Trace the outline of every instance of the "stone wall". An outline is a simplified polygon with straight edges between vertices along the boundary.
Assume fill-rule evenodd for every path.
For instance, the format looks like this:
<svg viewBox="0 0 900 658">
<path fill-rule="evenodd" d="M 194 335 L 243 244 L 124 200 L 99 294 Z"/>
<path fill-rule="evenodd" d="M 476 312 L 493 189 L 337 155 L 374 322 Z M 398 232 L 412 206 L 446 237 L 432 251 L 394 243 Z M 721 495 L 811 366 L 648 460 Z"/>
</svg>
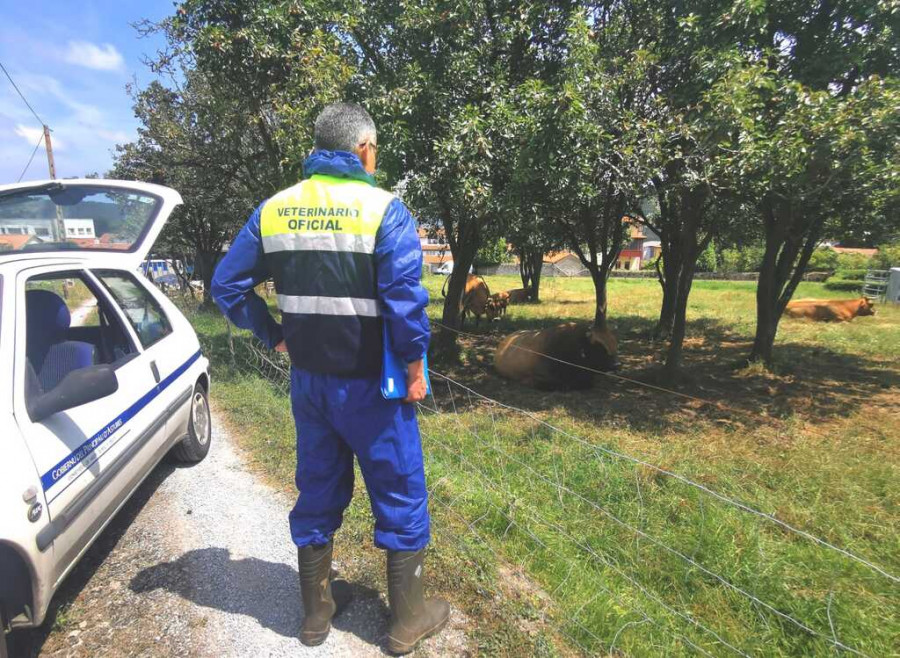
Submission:
<svg viewBox="0 0 900 658">
<path fill-rule="evenodd" d="M 694 279 L 699 280 L 757 281 L 759 276 L 758 272 L 736 272 L 732 273 L 712 272 L 696 272 Z M 496 265 L 481 266 L 475 267 L 475 272 L 483 276 L 506 275 L 519 276 L 518 265 L 513 263 L 504 263 Z M 583 268 L 577 271 L 568 268 L 563 269 L 551 264 L 544 263 L 542 270 L 542 277 L 556 277 L 589 276 L 589 272 Z M 614 278 L 639 278 L 656 279 L 656 270 L 640 270 L 636 271 L 622 270 L 613 270 L 610 276 Z M 828 278 L 829 273 L 823 272 L 808 272 L 803 276 L 803 281 L 821 282 Z"/>
</svg>

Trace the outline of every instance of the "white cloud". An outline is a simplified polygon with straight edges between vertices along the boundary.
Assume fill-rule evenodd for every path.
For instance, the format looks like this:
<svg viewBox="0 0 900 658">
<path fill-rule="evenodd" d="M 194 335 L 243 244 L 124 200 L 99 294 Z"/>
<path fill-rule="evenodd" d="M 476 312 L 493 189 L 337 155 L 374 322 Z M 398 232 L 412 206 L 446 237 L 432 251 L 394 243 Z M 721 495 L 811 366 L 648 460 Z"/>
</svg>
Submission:
<svg viewBox="0 0 900 658">
<path fill-rule="evenodd" d="M 131 141 L 134 139 L 134 135 L 121 130 L 107 130 L 98 128 L 96 131 L 97 136 L 106 141 L 118 144 L 123 144 Z"/>
<path fill-rule="evenodd" d="M 20 124 L 17 124 L 15 128 L 15 133 L 34 146 L 43 133 L 43 128 L 36 128 Z"/>
<path fill-rule="evenodd" d="M 32 148 L 37 144 L 43 133 L 43 128 L 38 128 L 21 124 L 16 124 L 15 133 L 27 141 Z M 51 140 L 54 151 L 60 151 L 65 149 L 64 142 L 57 137 L 54 132 L 51 132 Z"/>
<path fill-rule="evenodd" d="M 73 64 L 97 70 L 117 71 L 124 69 L 124 60 L 122 54 L 110 43 L 99 45 L 84 41 L 70 41 L 64 57 L 67 62 Z"/>
</svg>

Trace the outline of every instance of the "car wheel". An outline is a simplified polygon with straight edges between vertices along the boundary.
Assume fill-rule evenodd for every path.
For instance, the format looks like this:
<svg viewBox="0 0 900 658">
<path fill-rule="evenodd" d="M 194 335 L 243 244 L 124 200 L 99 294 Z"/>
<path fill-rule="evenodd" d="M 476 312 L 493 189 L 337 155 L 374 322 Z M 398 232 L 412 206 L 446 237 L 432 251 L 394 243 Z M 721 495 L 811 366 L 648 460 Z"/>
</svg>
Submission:
<svg viewBox="0 0 900 658">
<path fill-rule="evenodd" d="M 190 416 L 188 426 L 188 434 L 173 450 L 174 457 L 179 461 L 187 463 L 196 463 L 204 459 L 210 449 L 212 422 L 210 409 L 206 390 L 198 383 L 194 388 L 191 400 Z"/>
</svg>

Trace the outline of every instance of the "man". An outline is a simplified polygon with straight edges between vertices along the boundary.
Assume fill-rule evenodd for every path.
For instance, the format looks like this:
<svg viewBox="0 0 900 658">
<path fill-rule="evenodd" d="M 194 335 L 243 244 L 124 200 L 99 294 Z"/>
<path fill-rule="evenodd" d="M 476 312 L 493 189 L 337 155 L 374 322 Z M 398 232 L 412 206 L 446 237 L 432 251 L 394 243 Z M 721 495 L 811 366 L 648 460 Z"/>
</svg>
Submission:
<svg viewBox="0 0 900 658">
<path fill-rule="evenodd" d="M 401 201 L 374 186 L 376 159 L 376 128 L 369 114 L 359 105 L 340 103 L 327 106 L 315 120 L 315 149 L 304 164 L 305 179 L 264 202 L 251 216 L 215 272 L 211 294 L 226 316 L 238 327 L 251 329 L 268 347 L 288 352 L 291 360 L 291 398 L 297 433 L 296 483 L 300 493 L 289 518 L 292 537 L 298 549 L 301 592 L 305 613 L 300 636 L 302 643 L 316 646 L 326 640 L 333 617 L 347 601 L 340 588 L 331 586 L 332 540 L 353 493 L 353 455 L 358 459 L 375 515 L 375 545 L 386 550 L 391 620 L 389 650 L 407 654 L 422 639 L 441 630 L 450 616 L 447 602 L 423 597 L 422 560 L 430 534 L 421 445 L 413 403 L 424 399 L 426 386 L 423 359 L 428 347 L 427 293 L 420 283 L 422 255 L 414 219 Z M 392 348 L 408 365 L 407 399 L 384 400 L 380 388 L 384 330 Z M 253 288 L 272 276 L 283 323 L 277 323 Z"/>
</svg>

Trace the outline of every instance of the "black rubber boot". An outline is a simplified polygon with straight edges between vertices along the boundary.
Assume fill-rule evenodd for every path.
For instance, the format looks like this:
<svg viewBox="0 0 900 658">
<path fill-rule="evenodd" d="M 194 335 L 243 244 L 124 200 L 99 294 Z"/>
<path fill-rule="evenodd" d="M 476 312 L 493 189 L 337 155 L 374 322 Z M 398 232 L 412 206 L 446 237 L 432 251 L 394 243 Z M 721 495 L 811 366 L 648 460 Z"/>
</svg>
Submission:
<svg viewBox="0 0 900 658">
<path fill-rule="evenodd" d="M 321 545 L 298 548 L 299 575 L 302 601 L 305 613 L 300 632 L 300 640 L 306 646 L 316 646 L 322 644 L 330 632 L 332 618 L 341 612 L 351 598 L 349 588 L 346 583 L 340 581 L 333 583 L 334 573 L 331 569 L 333 541 Z"/>
<path fill-rule="evenodd" d="M 411 652 L 421 640 L 437 633 L 444 628 L 450 616 L 450 606 L 446 601 L 434 598 L 424 599 L 422 580 L 424 549 L 416 552 L 400 551 L 388 551 L 387 562 L 388 589 L 391 617 L 391 624 L 388 636 L 388 649 L 393 654 L 405 654 Z"/>
</svg>

